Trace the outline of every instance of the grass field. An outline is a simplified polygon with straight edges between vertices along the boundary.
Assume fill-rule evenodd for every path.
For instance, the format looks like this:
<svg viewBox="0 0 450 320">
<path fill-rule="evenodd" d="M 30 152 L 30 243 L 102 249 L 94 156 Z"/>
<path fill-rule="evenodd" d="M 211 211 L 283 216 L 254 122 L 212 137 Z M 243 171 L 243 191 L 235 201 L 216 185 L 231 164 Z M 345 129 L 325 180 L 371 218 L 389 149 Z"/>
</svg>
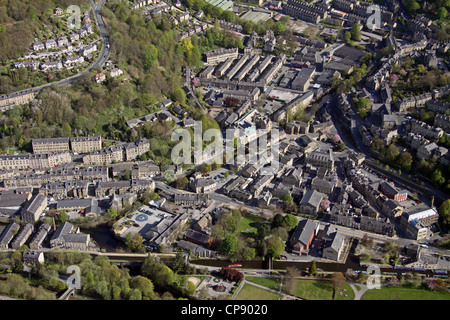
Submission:
<svg viewBox="0 0 450 320">
<path fill-rule="evenodd" d="M 257 230 L 256 226 L 258 222 L 262 221 L 263 220 L 259 217 L 254 215 L 249 214 L 249 215 L 244 216 L 241 220 L 239 227 L 238 232 L 240 232 L 251 229 L 253 230 L 249 231 L 247 232 L 249 233 L 255 233 L 256 235 Z"/>
<path fill-rule="evenodd" d="M 238 295 L 237 294 L 236 300 L 278 300 L 282 298 L 282 296 L 278 294 L 268 291 L 252 285 L 250 284 L 244 284 L 243 288 L 241 290 Z"/>
<path fill-rule="evenodd" d="M 296 286 L 293 293 L 297 297 L 310 300 L 333 300 L 333 287 L 331 282 L 327 281 L 305 280 L 296 280 Z M 250 281 L 274 290 L 279 290 L 279 282 L 276 278 L 262 277 L 247 277 L 246 280 Z M 354 300 L 354 292 L 348 284 L 345 284 L 343 289 L 339 290 L 342 294 L 336 294 L 336 300 Z"/>
<path fill-rule="evenodd" d="M 248 276 L 250 277 L 246 277 L 246 280 L 274 290 L 279 290 L 280 283 L 279 279 L 275 278 L 267 277 L 254 277 Z"/>
<path fill-rule="evenodd" d="M 367 291 L 362 297 L 362 300 L 450 300 L 450 293 L 446 292 L 439 292 L 431 291 L 423 289 L 416 288 L 400 287 L 383 287 L 380 289 L 375 289 Z"/>
<path fill-rule="evenodd" d="M 296 287 L 293 294 L 298 297 L 305 299 L 312 300 L 333 300 L 333 284 L 329 281 L 302 280 L 297 280 Z M 345 284 L 343 288 L 337 292 L 342 292 L 342 295 L 338 294 L 336 296 L 336 300 L 354 300 L 354 292 L 348 284 Z M 344 296 L 347 295 L 347 297 Z"/>
</svg>

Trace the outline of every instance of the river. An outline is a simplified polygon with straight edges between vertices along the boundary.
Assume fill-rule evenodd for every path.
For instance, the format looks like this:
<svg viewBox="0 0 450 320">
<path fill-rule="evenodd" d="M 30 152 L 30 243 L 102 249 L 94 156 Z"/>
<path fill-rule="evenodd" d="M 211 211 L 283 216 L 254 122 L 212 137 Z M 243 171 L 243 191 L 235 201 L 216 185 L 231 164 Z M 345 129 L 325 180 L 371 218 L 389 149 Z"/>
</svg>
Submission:
<svg viewBox="0 0 450 320">
<path fill-rule="evenodd" d="M 85 233 L 90 234 L 91 238 L 96 242 L 100 249 L 104 249 L 108 252 L 120 252 L 129 251 L 127 247 L 124 242 L 120 240 L 115 238 L 114 234 L 109 225 L 105 224 L 101 224 L 94 228 L 86 229 L 80 229 L 81 232 Z"/>
</svg>

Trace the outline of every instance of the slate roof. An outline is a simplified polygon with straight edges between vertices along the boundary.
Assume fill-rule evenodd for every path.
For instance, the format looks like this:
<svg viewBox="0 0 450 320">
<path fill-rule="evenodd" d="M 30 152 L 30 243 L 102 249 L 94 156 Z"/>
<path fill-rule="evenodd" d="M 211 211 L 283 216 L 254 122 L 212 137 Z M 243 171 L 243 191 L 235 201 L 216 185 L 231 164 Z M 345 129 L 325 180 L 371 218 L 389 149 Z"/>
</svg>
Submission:
<svg viewBox="0 0 450 320">
<path fill-rule="evenodd" d="M 316 228 L 316 223 L 312 220 L 306 219 L 304 219 L 299 222 L 292 236 L 290 241 L 291 243 L 295 242 L 299 242 L 305 245 L 307 245 L 313 234 Z"/>
</svg>

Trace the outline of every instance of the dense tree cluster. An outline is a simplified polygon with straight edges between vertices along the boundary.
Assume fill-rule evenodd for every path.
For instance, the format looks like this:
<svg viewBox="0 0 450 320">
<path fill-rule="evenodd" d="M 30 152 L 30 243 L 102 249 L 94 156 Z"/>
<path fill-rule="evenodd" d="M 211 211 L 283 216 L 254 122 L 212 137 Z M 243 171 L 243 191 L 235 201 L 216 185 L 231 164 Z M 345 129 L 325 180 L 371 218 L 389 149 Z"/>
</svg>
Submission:
<svg viewBox="0 0 450 320">
<path fill-rule="evenodd" d="M 19 275 L 15 274 L 12 274 L 7 277 L 5 281 L 0 281 L 0 295 L 4 295 L 16 298 L 28 300 L 56 300 L 56 296 L 54 293 L 46 291 L 42 286 L 35 287 L 30 285 L 26 280 Z"/>
<path fill-rule="evenodd" d="M 244 278 L 244 274 L 239 271 L 239 270 L 228 267 L 222 267 L 219 272 L 220 276 L 222 276 L 225 280 L 236 281 L 242 281 Z"/>
</svg>

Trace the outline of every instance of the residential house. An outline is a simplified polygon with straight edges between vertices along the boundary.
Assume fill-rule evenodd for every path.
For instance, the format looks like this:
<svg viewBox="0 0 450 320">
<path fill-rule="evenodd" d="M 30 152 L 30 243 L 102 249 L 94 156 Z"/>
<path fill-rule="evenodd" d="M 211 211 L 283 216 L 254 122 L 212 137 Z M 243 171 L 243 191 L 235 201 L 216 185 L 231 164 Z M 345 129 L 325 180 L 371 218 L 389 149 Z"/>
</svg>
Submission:
<svg viewBox="0 0 450 320">
<path fill-rule="evenodd" d="M 360 221 L 360 230 L 365 231 L 372 232 L 389 236 L 393 236 L 394 234 L 394 224 L 391 223 L 389 219 L 379 219 L 365 216 L 361 216 Z"/>
<path fill-rule="evenodd" d="M 282 182 L 287 185 L 291 186 L 295 186 L 299 187 L 301 185 L 302 181 L 302 169 L 300 168 L 292 168 L 287 174 L 283 175 Z"/>
<path fill-rule="evenodd" d="M 77 57 L 71 57 L 65 60 L 64 62 L 64 66 L 67 67 L 72 67 L 70 66 L 78 65 L 84 63 L 84 57 L 80 56 L 75 56 Z"/>
<path fill-rule="evenodd" d="M 202 178 L 198 179 L 194 179 L 189 185 L 192 191 L 196 193 L 206 193 L 213 192 L 217 187 L 216 181 L 212 179 Z"/>
<path fill-rule="evenodd" d="M 72 43 L 79 40 L 80 39 L 80 35 L 77 33 L 73 33 L 70 35 L 69 36 L 70 43 L 71 41 Z"/>
<path fill-rule="evenodd" d="M 444 130 L 448 132 L 449 130 L 450 132 L 450 117 L 449 115 L 441 114 L 437 114 L 434 121 L 434 127 L 442 128 Z"/>
<path fill-rule="evenodd" d="M 35 235 L 34 235 L 30 241 L 29 245 L 30 249 L 35 250 L 37 250 L 41 248 L 44 241 L 49 233 L 51 229 L 51 225 L 43 223 L 39 228 Z"/>
<path fill-rule="evenodd" d="M 29 222 L 33 223 L 37 221 L 44 210 L 47 206 L 47 197 L 41 194 L 37 194 L 25 205 L 21 212 L 21 217 L 22 221 Z"/>
<path fill-rule="evenodd" d="M 37 42 L 33 43 L 32 47 L 33 51 L 37 51 L 44 50 L 45 48 L 45 47 L 44 43 L 40 42 Z"/>
<path fill-rule="evenodd" d="M 200 232 L 207 234 L 210 234 L 211 232 L 212 220 L 212 216 L 208 213 L 204 215 L 194 223 L 192 227 L 195 231 Z"/>
<path fill-rule="evenodd" d="M 332 240 L 327 242 L 323 250 L 322 256 L 323 258 L 332 260 L 337 261 L 340 259 L 344 249 L 345 240 L 345 236 L 339 232 L 335 231 L 331 236 Z"/>
<path fill-rule="evenodd" d="M 105 81 L 106 80 L 106 76 L 103 72 L 99 72 L 101 73 L 98 73 L 94 75 L 94 79 L 96 82 L 97 83 L 101 83 Z"/>
<path fill-rule="evenodd" d="M 63 13 L 63 9 L 59 7 L 56 7 L 54 10 L 54 15 L 62 15 Z"/>
<path fill-rule="evenodd" d="M 80 52 L 81 55 L 86 56 L 90 55 L 91 54 L 96 51 L 97 51 L 97 47 L 96 44 L 93 44 L 89 45 L 83 48 Z"/>
<path fill-rule="evenodd" d="M 72 151 L 72 152 L 80 154 L 93 152 L 96 151 L 101 150 L 102 146 L 102 137 L 100 136 L 81 136 L 79 137 L 74 137 L 70 138 L 70 143 Z"/>
<path fill-rule="evenodd" d="M 57 42 L 55 40 L 51 39 L 44 41 L 45 47 L 47 50 L 52 49 L 57 47 Z"/>
<path fill-rule="evenodd" d="M 115 68 L 111 70 L 110 73 L 111 77 L 117 77 L 123 74 L 123 71 L 122 70 L 118 68 Z"/>
<path fill-rule="evenodd" d="M 69 138 L 45 138 L 41 139 L 32 139 L 32 143 L 33 153 L 38 154 L 44 154 L 56 152 L 60 152 L 69 151 Z"/>
<path fill-rule="evenodd" d="M 2 233 L 0 235 L 0 250 L 7 250 L 10 243 L 14 236 L 20 228 L 19 224 L 14 223 L 10 223 L 4 228 Z"/>
<path fill-rule="evenodd" d="M 50 62 L 41 63 L 40 68 L 42 71 L 46 71 L 50 69 L 57 69 L 59 70 L 63 68 L 61 61 L 52 61 Z"/>
<path fill-rule="evenodd" d="M 227 60 L 227 59 L 232 58 L 236 59 L 238 55 L 238 49 L 236 48 L 232 48 L 230 49 L 218 49 L 206 52 L 205 54 L 206 58 L 206 62 L 210 65 L 214 65 Z"/>
<path fill-rule="evenodd" d="M 312 179 L 311 186 L 312 189 L 324 194 L 330 195 L 332 193 L 335 186 L 335 185 L 336 184 L 331 181 L 317 177 L 315 177 Z"/>
<path fill-rule="evenodd" d="M 21 228 L 11 243 L 11 248 L 13 249 L 17 249 L 24 245 L 26 241 L 27 241 L 34 229 L 32 224 L 31 223 L 27 223 L 26 225 Z"/>
<path fill-rule="evenodd" d="M 100 213 L 100 209 L 98 206 L 98 201 L 95 199 L 64 199 L 57 202 L 56 207 L 57 211 L 64 210 L 69 213 L 74 212 L 80 213 L 84 216 L 89 217 L 97 217 Z"/>
<path fill-rule="evenodd" d="M 434 153 L 439 150 L 439 146 L 434 142 L 432 142 L 425 145 L 422 145 L 417 148 L 417 151 L 416 156 L 420 159 L 424 159 L 426 160 L 431 158 L 432 156 L 433 158 Z"/>
<path fill-rule="evenodd" d="M 304 195 L 301 200 L 299 205 L 299 209 L 302 214 L 317 215 L 321 203 L 325 195 L 315 190 L 308 190 Z"/>
<path fill-rule="evenodd" d="M 62 47 L 66 45 L 68 45 L 69 42 L 67 37 L 61 37 L 57 39 L 57 43 L 58 47 Z"/>
<path fill-rule="evenodd" d="M 27 265 L 31 265 L 42 264 L 45 262 L 44 252 L 43 251 L 29 250 L 24 250 L 23 253 L 23 263 Z"/>
</svg>

